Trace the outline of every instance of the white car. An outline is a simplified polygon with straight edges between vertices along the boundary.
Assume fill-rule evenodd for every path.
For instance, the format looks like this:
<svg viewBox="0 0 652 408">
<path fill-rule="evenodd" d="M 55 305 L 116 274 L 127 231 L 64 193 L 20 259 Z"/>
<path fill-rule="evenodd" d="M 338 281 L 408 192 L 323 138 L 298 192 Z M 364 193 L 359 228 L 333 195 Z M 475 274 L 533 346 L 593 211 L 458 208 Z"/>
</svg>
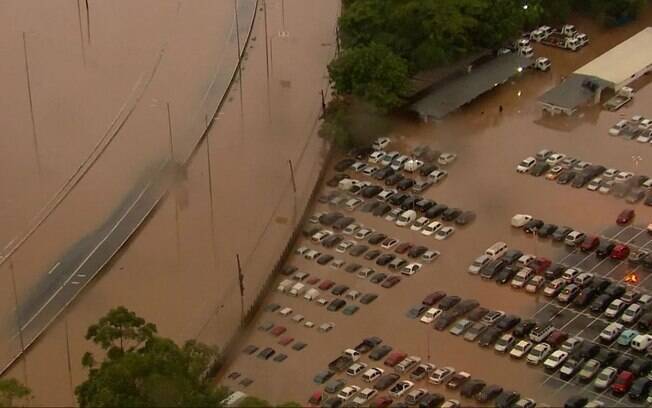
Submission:
<svg viewBox="0 0 652 408">
<path fill-rule="evenodd" d="M 357 362 L 348 367 L 347 371 L 346 369 L 346 374 L 350 376 L 356 376 L 361 372 L 367 368 L 367 364 L 362 362 Z"/>
<path fill-rule="evenodd" d="M 492 258 L 485 254 L 483 254 L 475 259 L 472 264 L 468 267 L 468 272 L 472 274 L 478 274 L 480 270 L 490 262 L 491 262 Z"/>
<path fill-rule="evenodd" d="M 564 351 L 560 350 L 556 350 L 545 360 L 543 364 L 546 369 L 550 371 L 553 371 L 562 366 L 568 357 L 568 353 Z"/>
<path fill-rule="evenodd" d="M 362 228 L 362 226 L 358 224 L 353 223 L 353 224 L 348 225 L 343 231 L 344 234 L 349 235 L 353 235 Z"/>
<path fill-rule="evenodd" d="M 393 160 L 390 166 L 393 170 L 398 171 L 402 170 L 404 166 L 405 162 L 407 162 L 408 159 L 409 161 L 409 157 L 404 155 L 401 155 Z"/>
<path fill-rule="evenodd" d="M 615 182 L 621 183 L 626 181 L 633 177 L 635 175 L 633 174 L 634 173 L 621 171 L 621 172 L 618 173 L 615 178 Z"/>
<path fill-rule="evenodd" d="M 386 189 L 379 193 L 377 197 L 376 196 L 377 200 L 385 202 L 395 194 L 397 193 L 397 190 L 391 189 Z"/>
<path fill-rule="evenodd" d="M 518 272 L 511 281 L 510 286 L 516 289 L 523 288 L 529 279 L 534 275 L 534 271 L 528 267 L 522 267 Z"/>
<path fill-rule="evenodd" d="M 554 166 L 560 163 L 566 156 L 565 154 L 559 153 L 553 153 L 555 154 L 551 154 L 546 160 L 546 164 L 547 162 L 550 166 Z"/>
<path fill-rule="evenodd" d="M 442 153 L 439 157 L 437 161 L 438 163 L 439 164 L 444 166 L 452 163 L 456 160 L 457 156 L 456 154 L 450 153 Z"/>
<path fill-rule="evenodd" d="M 501 353 L 505 353 L 509 351 L 512 347 L 516 341 L 516 339 L 513 335 L 509 334 L 503 334 L 498 340 L 494 346 L 494 350 Z"/>
<path fill-rule="evenodd" d="M 593 384 L 594 388 L 599 391 L 607 389 L 613 382 L 616 378 L 618 374 L 617 369 L 612 367 L 607 367 L 600 372 L 597 377 Z"/>
<path fill-rule="evenodd" d="M 339 253 L 344 253 L 349 249 L 356 244 L 354 241 L 346 240 L 341 242 L 338 244 L 335 250 Z"/>
<path fill-rule="evenodd" d="M 440 228 L 435 235 L 435 239 L 440 240 L 444 240 L 451 236 L 454 232 L 456 230 L 452 227 L 448 226 Z"/>
<path fill-rule="evenodd" d="M 421 318 L 420 321 L 427 324 L 431 323 L 443 312 L 440 308 L 432 308 L 428 309 Z"/>
<path fill-rule="evenodd" d="M 531 215 L 523 214 L 517 214 L 512 217 L 511 222 L 512 227 L 519 228 L 521 228 L 526 224 L 533 218 Z"/>
<path fill-rule="evenodd" d="M 435 171 L 431 172 L 428 176 L 434 184 L 436 184 L 440 182 L 447 177 L 448 173 L 447 171 L 443 170 L 433 170 Z"/>
<path fill-rule="evenodd" d="M 404 165 L 404 170 L 411 173 L 416 171 L 423 167 L 424 163 L 423 161 L 415 159 L 409 159 Z"/>
<path fill-rule="evenodd" d="M 344 401 L 348 400 L 349 399 L 359 391 L 360 391 L 360 387 L 355 385 L 345 386 L 338 394 L 337 397 Z"/>
<path fill-rule="evenodd" d="M 422 260 L 427 263 L 430 263 L 437 259 L 440 255 L 440 252 L 435 250 L 427 250 L 421 257 Z"/>
<path fill-rule="evenodd" d="M 601 332 L 599 336 L 601 340 L 605 342 L 605 343 L 609 343 L 613 341 L 621 334 L 624 329 L 623 325 L 619 323 L 611 323 L 605 327 Z"/>
<path fill-rule="evenodd" d="M 370 228 L 361 228 L 361 229 L 357 231 L 354 235 L 355 238 L 361 240 L 365 239 L 374 232 L 374 230 Z"/>
<path fill-rule="evenodd" d="M 374 381 L 384 373 L 384 370 L 380 368 L 371 368 L 364 372 L 362 376 L 362 380 L 368 383 L 372 383 Z"/>
<path fill-rule="evenodd" d="M 351 169 L 352 169 L 357 172 L 362 172 L 367 166 L 367 164 L 362 162 L 358 162 L 360 161 L 356 162 L 352 165 L 351 164 Z"/>
<path fill-rule="evenodd" d="M 408 391 L 414 386 L 414 383 L 410 381 L 406 380 L 403 380 L 398 382 L 391 387 L 389 391 L 389 395 L 394 398 L 399 398 Z"/>
<path fill-rule="evenodd" d="M 611 179 L 615 177 L 620 171 L 617 169 L 613 168 L 609 168 L 603 172 L 602 177 L 609 179 Z"/>
<path fill-rule="evenodd" d="M 329 236 L 332 235 L 332 231 L 324 230 L 322 230 L 312 235 L 311 240 L 315 243 L 319 243 Z"/>
<path fill-rule="evenodd" d="M 376 164 L 380 162 L 385 155 L 386 153 L 383 151 L 381 149 L 370 154 L 368 161 L 369 163 Z"/>
<path fill-rule="evenodd" d="M 509 354 L 512 358 L 520 359 L 529 353 L 533 346 L 533 342 L 526 340 L 520 340 L 512 349 Z"/>
<path fill-rule="evenodd" d="M 375 150 L 381 150 L 388 146 L 390 142 L 390 138 L 386 137 L 380 137 L 373 142 L 372 147 Z"/>
<path fill-rule="evenodd" d="M 279 314 L 283 316 L 287 316 L 293 313 L 293 309 L 289 307 L 284 307 L 286 308 L 282 308 L 279 312 Z"/>
<path fill-rule="evenodd" d="M 399 243 L 399 240 L 398 240 L 394 238 L 387 238 L 382 242 L 381 247 L 384 249 L 390 249 L 395 246 Z"/>
<path fill-rule="evenodd" d="M 311 249 L 304 254 L 304 258 L 307 260 L 314 260 L 320 256 L 321 256 L 321 252 L 314 250 Z"/>
<path fill-rule="evenodd" d="M 552 352 L 552 348 L 549 344 L 545 343 L 540 343 L 533 347 L 529 353 L 526 358 L 527 363 L 531 365 L 537 365 L 546 359 L 551 352 Z"/>
<path fill-rule="evenodd" d="M 377 393 L 376 389 L 370 388 L 364 388 L 352 401 L 356 406 L 360 406 L 371 400 Z"/>
<path fill-rule="evenodd" d="M 574 230 L 566 236 L 564 241 L 567 246 L 572 247 L 578 246 L 585 239 L 586 235 L 580 231 Z"/>
<path fill-rule="evenodd" d="M 372 176 L 378 169 L 378 167 L 369 165 L 364 168 L 363 173 L 364 174 L 368 176 Z"/>
<path fill-rule="evenodd" d="M 421 234 L 426 236 L 430 236 L 437 232 L 443 225 L 440 222 L 434 221 L 427 225 L 421 230 Z"/>
<path fill-rule="evenodd" d="M 609 129 L 608 133 L 612 136 L 617 136 L 627 127 L 628 123 L 628 121 L 623 119 L 619 121 Z"/>
<path fill-rule="evenodd" d="M 605 311 L 604 314 L 605 317 L 612 319 L 616 318 L 625 308 L 628 305 L 620 299 L 614 299 L 609 305 Z"/>
<path fill-rule="evenodd" d="M 439 367 L 430 374 L 428 381 L 433 384 L 442 384 L 455 374 L 455 369 L 452 367 Z"/>
<path fill-rule="evenodd" d="M 597 177 L 593 179 L 587 184 L 587 189 L 590 191 L 597 191 L 601 185 L 603 181 L 603 179 L 599 177 Z"/>
<path fill-rule="evenodd" d="M 403 212 L 402 212 L 396 221 L 396 225 L 400 227 L 404 227 L 410 224 L 415 221 L 417 213 L 413 210 L 408 210 Z"/>
<path fill-rule="evenodd" d="M 637 142 L 642 143 L 649 143 L 652 139 L 652 134 L 648 131 L 640 134 L 636 139 Z"/>
<path fill-rule="evenodd" d="M 397 157 L 401 154 L 400 153 L 396 151 L 391 151 L 393 152 L 386 153 L 384 157 L 381 159 L 380 164 L 384 166 L 388 166 L 391 165 L 392 161 Z"/>
<path fill-rule="evenodd" d="M 533 168 L 536 163 L 536 159 L 533 157 L 528 157 L 523 160 L 517 165 L 516 170 L 519 173 L 524 173 L 528 172 L 531 168 Z"/>
<path fill-rule="evenodd" d="M 401 269 L 401 273 L 408 276 L 412 276 L 413 275 L 421 269 L 422 265 L 423 264 L 417 263 L 409 263 L 409 264 L 405 266 Z"/>
<path fill-rule="evenodd" d="M 426 226 L 430 221 L 430 219 L 426 217 L 422 216 L 423 217 L 419 217 L 410 227 L 410 230 L 415 231 L 421 231 L 425 225 Z"/>
<path fill-rule="evenodd" d="M 652 128 L 652 119 L 643 118 L 639 123 L 639 128 L 645 130 Z"/>
</svg>

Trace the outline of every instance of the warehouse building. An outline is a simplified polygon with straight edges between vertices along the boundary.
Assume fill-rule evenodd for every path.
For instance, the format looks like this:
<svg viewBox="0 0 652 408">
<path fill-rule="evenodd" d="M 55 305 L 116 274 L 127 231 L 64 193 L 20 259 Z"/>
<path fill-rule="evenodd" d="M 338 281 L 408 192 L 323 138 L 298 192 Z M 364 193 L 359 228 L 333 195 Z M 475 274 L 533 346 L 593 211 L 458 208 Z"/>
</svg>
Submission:
<svg viewBox="0 0 652 408">
<path fill-rule="evenodd" d="M 648 27 L 640 32 L 577 70 L 566 79 L 558 86 L 550 90 L 539 98 L 539 102 L 544 111 L 553 115 L 561 113 L 572 115 L 581 107 L 601 102 L 603 91 L 609 91 L 615 93 L 646 74 L 652 71 L 652 27 Z"/>
</svg>

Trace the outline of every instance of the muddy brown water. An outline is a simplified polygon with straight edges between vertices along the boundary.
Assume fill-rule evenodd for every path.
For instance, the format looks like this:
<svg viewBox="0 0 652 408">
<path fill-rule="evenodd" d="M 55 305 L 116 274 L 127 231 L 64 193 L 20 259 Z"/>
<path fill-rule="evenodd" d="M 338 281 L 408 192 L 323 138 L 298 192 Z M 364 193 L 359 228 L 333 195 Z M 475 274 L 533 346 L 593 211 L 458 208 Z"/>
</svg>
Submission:
<svg viewBox="0 0 652 408">
<path fill-rule="evenodd" d="M 35 393 L 34 406 L 59 406 L 73 404 L 72 388 L 86 376 L 79 363 L 83 353 L 91 347 L 83 338 L 86 328 L 114 305 L 124 304 L 158 325 L 161 333 L 180 341 L 195 337 L 221 347 L 237 329 L 240 315 L 234 254 L 239 253 L 247 279 L 246 306 L 250 305 L 283 248 L 322 167 L 326 147 L 314 132 L 321 107 L 320 91 L 328 88 L 324 70 L 334 51 L 334 24 L 339 5 L 337 1 L 267 1 L 271 60 L 268 82 L 262 9 L 256 21 L 240 80 L 235 84 L 206 141 L 197 149 L 182 179 L 124 251 L 27 353 L 26 357 L 6 374 L 26 381 Z M 91 44 L 85 49 L 86 69 L 81 58 L 76 5 L 37 11 L 19 2 L 12 3 L 0 17 L 12 23 L 4 24 L 7 58 L 12 60 L 5 77 L 11 91 L 21 103 L 9 107 L 0 120 L 20 138 L 7 131 L 1 138 L 2 182 L 6 189 L 0 207 L 3 225 L 1 237 L 5 243 L 15 236 L 95 144 L 165 47 L 164 58 L 132 118 L 88 176 L 89 182 L 66 201 L 56 222 L 44 225 L 43 239 L 35 240 L 14 259 L 20 298 L 65 248 L 98 223 L 146 171 L 169 153 L 166 102 L 171 102 L 175 152 L 184 157 L 192 146 L 181 136 L 182 130 L 196 126 L 197 106 L 206 96 L 204 92 L 221 63 L 223 54 L 238 50 L 225 48 L 225 34 L 231 30 L 233 16 L 230 2 L 129 2 L 97 3 L 91 2 Z M 32 74 L 34 107 L 41 152 L 45 187 L 41 190 L 31 143 L 31 128 L 24 87 L 22 31 L 26 31 Z M 14 310 L 10 274 L 3 269 L 1 307 L 7 311 Z M 210 151 L 215 227 L 211 232 L 207 147 Z M 296 199 L 291 188 L 288 160 L 293 160 L 297 190 Z M 45 63 L 52 63 L 51 72 L 45 72 Z M 35 271 L 29 276 L 19 273 L 23 270 Z M 86 22 L 82 20 L 82 32 L 86 35 Z"/>
<path fill-rule="evenodd" d="M 318 388 L 311 379 L 345 348 L 354 346 L 365 336 L 377 335 L 396 349 L 426 358 L 438 365 L 450 365 L 491 383 L 496 383 L 547 404 L 558 406 L 579 389 L 572 386 L 555 395 L 553 386 L 542 386 L 544 372 L 495 354 L 444 332 L 438 332 L 404 316 L 405 312 L 431 291 L 438 290 L 477 300 L 485 306 L 530 318 L 539 303 L 535 297 L 484 282 L 466 272 L 469 263 L 493 243 L 500 240 L 523 251 L 553 258 L 565 253 L 563 249 L 546 241 L 539 242 L 510 227 L 510 218 L 516 213 L 528 213 L 558 225 L 569 225 L 594 234 L 614 223 L 618 213 L 628 206 L 621 200 L 515 173 L 515 165 L 525 157 L 547 148 L 607 166 L 650 175 L 652 171 L 649 150 L 651 146 L 608 136 L 607 129 L 619 119 L 636 114 L 651 115 L 652 87 L 639 89 L 632 104 L 615 113 L 589 109 L 571 121 L 543 121 L 535 99 L 578 67 L 633 34 L 652 21 L 649 13 L 635 26 L 603 32 L 582 19 L 577 19 L 576 25 L 591 36 L 592 44 L 578 53 L 537 46 L 537 53 L 552 58 L 554 68 L 548 73 L 530 72 L 484 96 L 442 122 L 425 124 L 405 119 L 395 120 L 391 150 L 397 147 L 405 151 L 419 144 L 427 144 L 438 150 L 459 153 L 447 180 L 427 192 L 425 197 L 477 212 L 477 219 L 472 225 L 460 229 L 446 241 L 437 241 L 360 212 L 353 213 L 357 220 L 399 239 L 428 246 L 442 252 L 440 259 L 392 289 L 386 290 L 354 276 L 293 256 L 288 263 L 323 279 L 330 279 L 362 291 L 379 293 L 380 297 L 369 306 L 362 306 L 356 315 L 348 317 L 296 298 L 277 293 L 269 293 L 267 301 L 290 307 L 318 325 L 332 320 L 337 327 L 327 335 L 304 327 L 276 314 L 261 312 L 240 346 L 252 344 L 262 348 L 269 346 L 290 356 L 282 363 L 261 360 L 253 356 L 240 355 L 223 374 L 237 371 L 243 375 L 236 382 L 222 377 L 219 382 L 275 402 L 295 400 L 305 403 L 312 392 Z M 288 327 L 287 335 L 309 344 L 301 353 L 277 344 L 278 339 L 255 329 L 261 322 L 271 322 Z M 652 210 L 640 204 L 635 206 L 638 223 L 646 225 L 652 216 Z M 373 263 L 328 251 L 338 258 L 378 269 Z M 460 396 L 429 385 L 424 386 L 434 392 L 444 392 L 453 399 Z M 246 388 L 237 383 L 246 376 L 255 382 Z M 315 204 L 313 212 L 331 210 L 327 205 Z M 365 386 L 360 380 L 341 375 L 349 383 Z M 637 166 L 631 156 L 643 157 Z M 497 109 L 501 105 L 505 108 L 502 114 Z"/>
</svg>

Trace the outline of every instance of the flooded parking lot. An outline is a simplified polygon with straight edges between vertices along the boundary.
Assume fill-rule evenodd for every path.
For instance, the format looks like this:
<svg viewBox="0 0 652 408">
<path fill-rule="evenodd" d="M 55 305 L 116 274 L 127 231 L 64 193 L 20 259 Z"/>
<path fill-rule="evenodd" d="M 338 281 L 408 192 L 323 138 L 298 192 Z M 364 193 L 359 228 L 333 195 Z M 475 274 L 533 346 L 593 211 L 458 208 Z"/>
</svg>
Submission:
<svg viewBox="0 0 652 408">
<path fill-rule="evenodd" d="M 281 363 L 244 354 L 238 355 L 219 380 L 226 385 L 276 402 L 295 400 L 305 403 L 312 392 L 324 388 L 311 380 L 345 349 L 357 345 L 364 337 L 377 336 L 394 348 L 441 366 L 453 366 L 491 384 L 497 384 L 548 405 L 558 406 L 572 395 L 584 394 L 590 399 L 597 398 L 608 404 L 631 405 L 631 401 L 606 394 L 597 395 L 585 386 L 559 380 L 559 376 L 514 360 L 407 318 L 405 313 L 431 292 L 439 290 L 468 299 L 475 299 L 484 307 L 528 318 L 552 320 L 570 334 L 593 340 L 605 326 L 605 321 L 583 312 L 559 307 L 542 297 L 530 295 L 488 283 L 466 272 L 469 264 L 495 241 L 502 241 L 525 252 L 582 267 L 617 281 L 622 280 L 631 270 L 626 263 L 596 260 L 594 255 L 573 252 L 512 228 L 509 220 L 517 213 L 531 214 L 546 221 L 635 245 L 649 246 L 649 237 L 641 231 L 652 215 L 650 208 L 637 203 L 634 225 L 626 228 L 616 227 L 615 220 L 622 209 L 630 207 L 623 200 L 589 191 L 562 187 L 553 182 L 515 173 L 516 164 L 525 157 L 544 148 L 640 174 L 652 174 L 652 165 L 636 144 L 605 136 L 607 131 L 618 119 L 636 114 L 651 115 L 652 88 L 646 87 L 637 92 L 634 102 L 615 114 L 589 108 L 573 119 L 542 118 L 535 98 L 581 65 L 637 31 L 636 26 L 618 30 L 606 36 L 580 20 L 577 25 L 591 34 L 592 44 L 576 54 L 542 47 L 536 52 L 552 59 L 554 68 L 548 73 L 529 73 L 480 98 L 454 115 L 438 123 L 422 124 L 410 119 L 395 119 L 391 145 L 385 151 L 397 150 L 405 155 L 416 146 L 425 144 L 438 151 L 457 153 L 457 160 L 447 166 L 448 178 L 420 195 L 437 202 L 476 212 L 477 219 L 465 227 L 456 226 L 454 235 L 440 241 L 358 210 L 349 213 L 341 207 L 336 210 L 354 217 L 356 222 L 404 242 L 422 245 L 441 252 L 441 256 L 412 276 L 406 276 L 393 288 L 385 288 L 340 269 L 318 264 L 295 254 L 286 263 L 321 280 L 331 280 L 364 293 L 375 292 L 379 297 L 350 316 L 274 290 L 265 301 L 293 309 L 286 318 L 277 312 L 262 311 L 244 336 L 241 346 L 270 347 L 289 356 Z M 314 248 L 344 261 L 387 272 L 373 261 L 338 253 L 302 238 L 295 246 Z M 263 322 L 286 328 L 284 335 L 309 345 L 299 352 L 278 344 L 279 339 L 257 328 Z M 290 319 L 298 312 L 316 323 L 333 322 L 336 326 L 326 334 L 297 324 Z M 470 403 L 456 392 L 421 381 L 416 386 Z M 334 211 L 334 206 L 317 202 L 309 214 Z M 650 285 L 649 272 L 638 270 L 641 288 Z M 354 178 L 381 184 L 353 170 L 345 171 Z M 341 374 L 346 383 L 369 386 L 356 378 Z M 386 367 L 363 356 L 362 360 L 371 366 Z M 243 377 L 252 380 L 248 386 L 239 384 Z M 240 373 L 237 380 L 227 378 L 231 372 Z M 336 173 L 331 168 L 326 180 Z M 323 195 L 333 189 L 324 186 Z M 632 160 L 640 154 L 643 160 Z"/>
</svg>

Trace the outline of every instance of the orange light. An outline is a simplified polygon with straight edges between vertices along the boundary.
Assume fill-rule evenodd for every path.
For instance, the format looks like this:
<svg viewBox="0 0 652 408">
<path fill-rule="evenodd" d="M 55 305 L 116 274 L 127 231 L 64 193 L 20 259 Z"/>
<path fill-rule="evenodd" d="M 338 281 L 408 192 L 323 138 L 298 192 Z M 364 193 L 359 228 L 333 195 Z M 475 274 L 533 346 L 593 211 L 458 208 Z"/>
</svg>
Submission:
<svg viewBox="0 0 652 408">
<path fill-rule="evenodd" d="M 637 274 L 633 272 L 629 272 L 624 278 L 624 282 L 632 284 L 635 284 L 639 282 L 639 278 Z"/>
</svg>

